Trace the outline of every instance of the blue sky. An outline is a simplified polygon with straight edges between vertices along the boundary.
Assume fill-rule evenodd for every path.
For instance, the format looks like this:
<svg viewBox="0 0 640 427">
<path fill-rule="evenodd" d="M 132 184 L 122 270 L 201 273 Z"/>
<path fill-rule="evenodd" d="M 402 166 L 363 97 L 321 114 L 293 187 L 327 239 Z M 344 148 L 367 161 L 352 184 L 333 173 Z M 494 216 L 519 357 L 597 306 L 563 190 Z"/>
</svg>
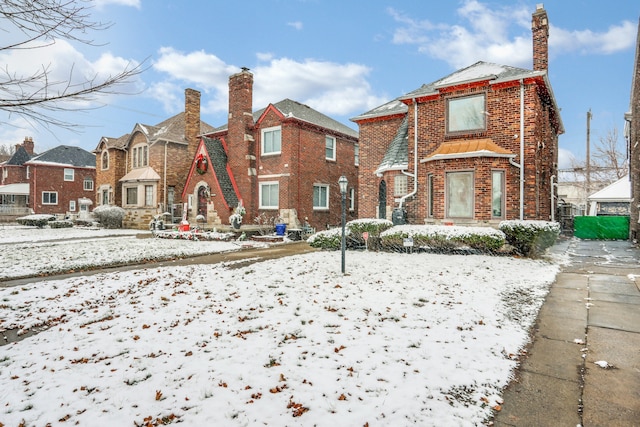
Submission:
<svg viewBox="0 0 640 427">
<path fill-rule="evenodd" d="M 0 65 L 28 74 L 37 64 L 51 64 L 52 74 L 66 80 L 72 63 L 75 73 L 89 75 L 119 71 L 128 61 L 140 62 L 147 58 L 148 70 L 124 89 L 133 96 L 105 96 L 88 105 L 91 111 L 70 113 L 62 118 L 81 125 L 78 134 L 55 128 L 48 130 L 31 126 L 15 115 L 0 117 L 0 144 L 15 144 L 32 135 L 38 153 L 61 144 L 77 145 L 93 151 L 102 136 L 118 137 L 131 131 L 136 123 L 155 124 L 184 110 L 184 88 L 201 90 L 202 119 L 215 127 L 226 123 L 228 76 L 247 66 L 254 74 L 254 109 L 288 98 L 304 103 L 356 129 L 349 119 L 385 102 L 480 60 L 531 69 L 531 15 L 540 1 L 449 1 L 369 0 L 365 2 L 342 0 L 127 0 L 95 0 L 91 18 L 115 24 L 107 30 L 92 34 L 97 46 L 76 45 L 61 41 L 37 52 L 0 52 Z M 591 133 L 592 144 L 616 127 L 619 132 L 619 143 L 624 150 L 623 115 L 628 109 L 640 5 L 628 0 L 550 0 L 543 2 L 551 23 L 549 76 L 566 130 L 560 138 L 561 167 L 568 166 L 567 160 L 572 154 L 579 160 L 585 157 L 587 110 L 592 110 Z"/>
</svg>

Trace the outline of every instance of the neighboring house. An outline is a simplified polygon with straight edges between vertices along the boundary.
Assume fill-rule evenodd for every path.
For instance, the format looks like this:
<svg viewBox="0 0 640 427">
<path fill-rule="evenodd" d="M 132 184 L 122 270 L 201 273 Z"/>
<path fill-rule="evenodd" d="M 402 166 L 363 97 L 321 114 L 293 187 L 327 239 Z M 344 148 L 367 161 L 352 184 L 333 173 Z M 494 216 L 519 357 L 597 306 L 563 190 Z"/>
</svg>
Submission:
<svg viewBox="0 0 640 427">
<path fill-rule="evenodd" d="M 559 111 L 548 78 L 548 36 L 549 26 L 546 11 L 539 5 L 532 18 L 533 46 L 533 70 L 482 62 L 478 62 L 352 119 L 360 128 L 359 216 L 393 219 L 395 223 L 422 223 L 495 225 L 506 219 L 551 220 L 555 201 L 555 183 L 557 179 L 558 136 L 564 131 Z"/>
<path fill-rule="evenodd" d="M 286 99 L 253 112 L 253 75 L 246 68 L 229 78 L 229 120 L 227 124 L 211 132 L 205 132 L 193 157 L 182 197 L 189 207 L 189 220 L 195 222 L 196 215 L 204 215 L 208 224 L 229 224 L 229 217 L 240 202 L 246 208 L 244 223 L 253 224 L 256 217 L 262 214 L 269 218 L 280 218 L 291 228 L 296 228 L 307 222 L 311 226 L 320 229 L 341 224 L 341 196 L 337 180 L 343 175 L 348 178 L 347 210 L 348 220 L 357 218 L 356 191 L 358 187 L 357 158 L 358 135 L 356 131 L 300 103 Z"/>
<path fill-rule="evenodd" d="M 29 170 L 24 164 L 37 154 L 34 153 L 34 143 L 31 137 L 26 137 L 23 143 L 15 145 L 15 150 L 12 156 L 7 160 L 0 164 L 0 215 L 7 215 L 12 217 L 21 216 L 31 213 L 29 194 L 29 181 L 28 174 Z"/>
<path fill-rule="evenodd" d="M 10 160 L 2 165 L 2 187 L 0 193 L 4 193 L 2 201 L 10 201 L 16 207 L 26 207 L 34 214 L 50 214 L 62 216 L 73 216 L 79 214 L 82 209 L 88 209 L 95 200 L 94 186 L 96 177 L 95 164 L 95 155 L 79 147 L 62 145 L 38 155 L 33 154 L 33 142 L 31 138 L 27 138 L 21 146 L 16 147 L 16 151 Z M 13 189 L 16 197 L 7 199 L 7 189 Z"/>
<path fill-rule="evenodd" d="M 625 136 L 627 140 L 627 148 L 629 155 L 629 171 L 631 186 L 630 225 L 629 238 L 634 241 L 638 241 L 640 230 L 640 133 L 640 19 L 636 41 L 636 49 L 632 79 L 629 110 L 625 115 L 626 124 L 625 127 Z"/>
<path fill-rule="evenodd" d="M 589 207 L 589 216 L 629 216 L 630 212 L 631 192 L 631 188 L 629 176 L 625 176 L 617 181 L 594 193 L 588 197 Z"/>
<path fill-rule="evenodd" d="M 200 135 L 205 132 L 210 131 L 214 128 L 200 120 L 200 92 L 192 89 L 185 89 L 185 111 L 155 125 L 135 124 L 131 132 L 117 138 L 103 137 L 95 150 L 97 175 L 96 194 L 98 205 L 114 205 L 123 207 L 127 211 L 122 225 L 127 228 L 146 228 L 156 214 L 169 212 L 175 221 L 182 217 L 180 197 L 183 191 L 186 174 L 193 159 Z"/>
</svg>

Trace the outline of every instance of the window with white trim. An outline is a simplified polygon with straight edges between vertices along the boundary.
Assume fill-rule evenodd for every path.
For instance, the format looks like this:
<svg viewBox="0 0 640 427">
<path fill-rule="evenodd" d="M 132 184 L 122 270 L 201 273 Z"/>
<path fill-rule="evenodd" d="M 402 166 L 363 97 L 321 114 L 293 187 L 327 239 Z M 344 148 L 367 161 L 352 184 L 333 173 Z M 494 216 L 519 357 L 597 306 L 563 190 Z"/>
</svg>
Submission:
<svg viewBox="0 0 640 427">
<path fill-rule="evenodd" d="M 132 158 L 132 168 L 136 168 L 148 166 L 148 148 L 147 144 L 139 144 L 132 148 L 133 157 Z"/>
<path fill-rule="evenodd" d="M 447 100 L 447 112 L 446 116 L 447 124 L 447 134 L 483 131 L 486 129 L 486 119 L 485 94 L 479 94 L 479 95 L 451 98 Z"/>
<path fill-rule="evenodd" d="M 281 153 L 281 126 L 276 126 L 278 127 L 274 127 L 263 129 L 261 133 L 261 155 L 272 155 Z"/>
<path fill-rule="evenodd" d="M 328 160 L 336 160 L 336 139 L 333 137 L 329 136 L 325 136 L 325 158 Z"/>
<path fill-rule="evenodd" d="M 75 212 L 76 208 L 76 201 L 74 200 L 70 200 L 69 203 L 69 211 L 71 212 Z"/>
<path fill-rule="evenodd" d="M 355 210 L 355 188 L 351 187 L 349 191 L 349 210 L 351 211 Z"/>
<path fill-rule="evenodd" d="M 472 171 L 465 171 L 461 172 L 448 172 L 446 175 L 446 182 L 447 218 L 473 218 L 474 210 L 474 175 Z"/>
<path fill-rule="evenodd" d="M 68 168 L 64 168 L 64 181 L 74 181 L 74 169 Z"/>
<path fill-rule="evenodd" d="M 354 164 L 355 166 L 359 166 L 360 156 L 359 144 L 355 144 L 354 147 Z"/>
<path fill-rule="evenodd" d="M 153 200 L 153 186 L 151 185 L 145 185 L 145 206 L 152 206 L 154 205 Z"/>
<path fill-rule="evenodd" d="M 93 191 L 94 187 L 94 183 L 91 177 L 85 177 L 83 183 L 83 187 L 85 191 Z"/>
<path fill-rule="evenodd" d="M 325 210 L 329 208 L 329 186 L 324 184 L 315 184 L 313 187 L 313 209 L 318 210 Z"/>
<path fill-rule="evenodd" d="M 491 187 L 492 195 L 491 216 L 494 218 L 504 218 L 504 171 L 497 170 L 493 170 L 492 173 L 492 189 Z"/>
<path fill-rule="evenodd" d="M 126 190 L 126 204 L 129 205 L 137 205 L 138 202 L 137 199 L 138 190 L 137 187 L 127 187 Z"/>
<path fill-rule="evenodd" d="M 42 194 L 42 204 L 45 205 L 57 205 L 58 203 L 58 193 L 56 192 L 43 191 Z"/>
<path fill-rule="evenodd" d="M 102 154 L 102 170 L 108 170 L 109 168 L 109 156 L 108 151 L 104 150 Z"/>
<path fill-rule="evenodd" d="M 260 183 L 259 192 L 259 209 L 278 209 L 279 205 L 279 182 L 264 182 Z"/>
</svg>

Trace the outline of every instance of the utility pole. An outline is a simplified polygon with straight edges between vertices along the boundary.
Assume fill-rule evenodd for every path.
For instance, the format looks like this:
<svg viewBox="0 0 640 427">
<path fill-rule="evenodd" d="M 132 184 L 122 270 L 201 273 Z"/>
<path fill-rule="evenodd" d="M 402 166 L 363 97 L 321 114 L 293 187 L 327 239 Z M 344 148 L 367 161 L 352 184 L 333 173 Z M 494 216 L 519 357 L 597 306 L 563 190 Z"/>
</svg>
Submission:
<svg viewBox="0 0 640 427">
<path fill-rule="evenodd" d="M 590 162 L 590 122 L 592 117 L 591 108 L 587 113 L 586 141 L 586 183 L 585 206 L 585 215 L 589 215 L 589 208 L 588 199 L 590 192 L 591 187 L 590 182 L 590 173 L 591 169 Z"/>
</svg>

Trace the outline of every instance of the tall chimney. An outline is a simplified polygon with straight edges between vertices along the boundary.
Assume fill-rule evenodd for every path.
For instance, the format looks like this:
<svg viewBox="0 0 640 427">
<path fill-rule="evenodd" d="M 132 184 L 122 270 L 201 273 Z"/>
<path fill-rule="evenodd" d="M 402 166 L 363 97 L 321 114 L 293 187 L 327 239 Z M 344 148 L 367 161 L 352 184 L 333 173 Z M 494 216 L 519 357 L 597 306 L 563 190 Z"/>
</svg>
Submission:
<svg viewBox="0 0 640 427">
<path fill-rule="evenodd" d="M 256 154 L 253 130 L 252 96 L 253 88 L 253 75 L 246 67 L 240 72 L 229 77 L 229 108 L 227 141 L 228 151 L 228 161 L 239 189 L 240 195 L 249 216 L 253 217 L 257 214 L 253 208 L 257 202 L 257 197 L 254 201 L 254 182 L 256 178 Z"/>
<path fill-rule="evenodd" d="M 191 162 L 195 155 L 198 143 L 198 136 L 201 132 L 200 125 L 200 101 L 201 93 L 196 90 L 187 88 L 185 91 L 185 113 L 184 117 L 185 123 L 185 135 L 188 145 L 188 161 Z"/>
<path fill-rule="evenodd" d="M 548 70 L 548 48 L 549 26 L 547 13 L 542 4 L 536 4 L 536 10 L 532 16 L 532 28 L 533 50 L 533 69 L 536 71 Z"/>
<path fill-rule="evenodd" d="M 23 144 L 22 144 L 28 154 L 33 155 L 34 153 L 34 143 L 32 137 L 25 137 Z"/>
</svg>

